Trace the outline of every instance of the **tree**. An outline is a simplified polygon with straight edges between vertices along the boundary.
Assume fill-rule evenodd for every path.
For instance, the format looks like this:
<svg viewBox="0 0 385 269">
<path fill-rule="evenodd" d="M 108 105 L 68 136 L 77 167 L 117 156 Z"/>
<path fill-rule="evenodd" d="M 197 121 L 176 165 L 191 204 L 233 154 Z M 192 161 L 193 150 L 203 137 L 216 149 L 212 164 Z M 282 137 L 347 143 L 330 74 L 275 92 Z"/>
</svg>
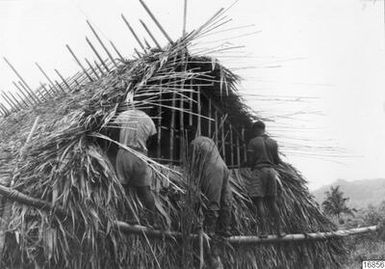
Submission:
<svg viewBox="0 0 385 269">
<path fill-rule="evenodd" d="M 325 191 L 326 197 L 327 198 L 323 201 L 322 206 L 325 213 L 331 216 L 336 216 L 340 221 L 341 219 L 341 214 L 343 213 L 353 215 L 353 211 L 346 204 L 349 199 L 350 198 L 344 197 L 344 196 L 343 192 L 339 189 L 341 187 L 337 185 L 336 187 L 331 186 L 329 191 Z"/>
</svg>

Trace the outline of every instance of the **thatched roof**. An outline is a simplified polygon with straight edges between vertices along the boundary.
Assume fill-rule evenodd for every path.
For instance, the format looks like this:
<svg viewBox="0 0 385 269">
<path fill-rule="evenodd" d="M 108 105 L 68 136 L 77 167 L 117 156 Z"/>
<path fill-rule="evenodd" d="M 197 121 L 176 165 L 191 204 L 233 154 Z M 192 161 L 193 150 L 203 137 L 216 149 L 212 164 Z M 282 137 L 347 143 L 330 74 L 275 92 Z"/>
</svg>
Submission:
<svg viewBox="0 0 385 269">
<path fill-rule="evenodd" d="M 64 219 L 57 215 L 13 203 L 9 227 L 10 232 L 5 242 L 5 248 L 2 254 L 2 266 L 22 265 L 27 268 L 38 264 L 46 268 L 144 268 L 188 268 L 197 266 L 198 246 L 186 237 L 182 242 L 159 239 L 154 240 L 138 235 L 126 235 L 112 228 L 116 220 L 128 221 L 132 216 L 127 212 L 132 211 L 146 224 L 146 216 L 134 193 L 126 195 L 116 176 L 113 166 L 99 143 L 99 139 L 107 139 L 104 131 L 121 108 L 128 105 L 123 103 L 128 92 L 135 92 L 135 107 L 146 109 L 155 105 L 153 101 L 164 91 L 176 92 L 187 97 L 186 88 L 180 87 L 182 81 L 193 80 L 197 83 L 211 81 L 211 87 L 205 93 L 214 100 L 219 100 L 234 126 L 248 126 L 253 118 L 235 89 L 239 78 L 213 59 L 188 54 L 189 43 L 200 33 L 195 32 L 161 50 L 151 50 L 138 59 L 122 61 L 117 68 L 98 80 L 84 84 L 30 109 L 11 114 L 0 121 L 1 152 L 0 157 L 0 175 L 2 182 L 8 182 L 13 178 L 15 182 L 13 187 L 24 194 L 53 203 L 68 210 L 69 217 Z M 315 268 L 337 268 L 345 248 L 340 240 L 326 240 L 297 243 L 288 243 L 253 246 L 232 246 L 222 245 L 220 253 L 227 268 L 302 268 L 313 264 Z M 307 189 L 305 179 L 286 163 L 280 169 L 284 188 L 279 202 L 284 232 L 291 233 L 330 231 L 335 229 L 334 225 L 321 213 Z M 192 212 L 188 175 L 158 164 L 152 161 L 151 166 L 157 173 L 155 185 L 160 186 L 162 182 L 170 183 L 167 189 L 156 188 L 157 205 L 160 212 L 158 218 L 161 225 L 171 222 L 171 229 L 188 235 L 199 225 Z M 257 234 L 261 220 L 255 214 L 244 187 L 242 176 L 248 170 L 241 169 L 234 171 L 233 187 L 235 192 L 233 211 L 233 235 Z M 23 155 L 19 154 L 36 116 L 40 116 L 38 127 Z M 272 224 L 265 220 L 272 230 Z"/>
</svg>

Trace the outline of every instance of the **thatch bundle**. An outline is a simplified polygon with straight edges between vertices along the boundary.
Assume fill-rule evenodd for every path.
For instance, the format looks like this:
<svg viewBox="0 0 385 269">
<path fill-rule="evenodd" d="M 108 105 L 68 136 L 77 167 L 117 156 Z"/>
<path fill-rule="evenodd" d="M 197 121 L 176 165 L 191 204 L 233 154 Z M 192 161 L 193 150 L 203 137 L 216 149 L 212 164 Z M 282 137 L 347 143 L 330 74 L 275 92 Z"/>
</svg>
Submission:
<svg viewBox="0 0 385 269">
<path fill-rule="evenodd" d="M 192 204 L 188 176 L 183 169 L 163 165 L 147 158 L 155 172 L 154 185 L 160 227 L 183 232 L 183 240 L 155 239 L 145 236 L 125 234 L 114 226 L 115 220 L 130 221 L 138 217 L 141 223 L 146 224 L 146 215 L 142 206 L 133 193 L 124 189 L 118 180 L 113 167 L 114 127 L 111 123 L 119 111 L 134 107 L 146 111 L 163 125 L 169 122 L 172 114 L 157 115 L 159 107 L 165 107 L 171 111 L 179 111 L 183 102 L 192 103 L 192 108 L 196 105 L 191 95 L 198 87 L 208 99 L 222 103 L 222 109 L 229 115 L 222 121 L 230 121 L 234 128 L 250 124 L 252 117 L 235 91 L 238 77 L 212 59 L 190 55 L 187 50 L 188 46 L 199 34 L 204 33 L 213 25 L 207 25 L 161 50 L 150 50 L 139 59 L 122 61 L 116 69 L 99 79 L 74 88 L 70 91 L 31 109 L 12 114 L 0 121 L 1 152 L 0 157 L 0 176 L 3 183 L 8 184 L 13 178 L 15 189 L 29 196 L 44 200 L 65 209 L 67 213 L 63 215 L 13 203 L 6 227 L 7 233 L 2 256 L 2 266 L 32 268 L 36 265 L 46 268 L 184 268 L 196 267 L 199 262 L 199 244 L 187 235 L 196 232 L 198 221 L 191 212 Z M 337 268 L 345 247 L 340 240 L 330 240 L 260 245 L 228 245 L 220 242 L 215 243 L 225 266 L 229 268 L 301 268 L 313 266 L 317 268 Z M 288 233 L 300 233 L 335 230 L 334 226 L 320 211 L 310 195 L 303 177 L 287 164 L 279 168 L 283 183 L 282 196 L 279 201 L 284 231 Z M 232 231 L 234 235 L 250 235 L 258 233 L 259 222 L 265 221 L 271 226 L 270 221 L 258 219 L 248 198 L 243 182 L 248 169 L 240 168 L 234 171 L 233 180 L 234 198 Z M 31 142 L 26 147 L 21 157 L 20 152 L 36 116 L 40 116 L 40 122 Z M 190 115 L 194 116 L 193 124 L 200 124 L 200 119 L 196 119 L 196 111 L 191 108 L 181 120 L 179 128 Z M 128 92 L 134 93 L 134 103 L 124 103 Z M 232 156 L 233 163 L 241 163 L 240 152 L 237 157 Z M 178 140 L 182 142 L 182 132 Z M 168 162 L 159 158 L 164 163 Z"/>
</svg>

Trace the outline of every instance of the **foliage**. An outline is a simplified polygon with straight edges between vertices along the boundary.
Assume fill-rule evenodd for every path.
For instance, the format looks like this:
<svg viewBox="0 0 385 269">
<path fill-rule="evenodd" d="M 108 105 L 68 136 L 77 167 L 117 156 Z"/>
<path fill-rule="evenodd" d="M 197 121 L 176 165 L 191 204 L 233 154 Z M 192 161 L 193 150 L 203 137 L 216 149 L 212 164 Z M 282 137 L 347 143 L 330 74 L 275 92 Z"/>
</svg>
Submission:
<svg viewBox="0 0 385 269">
<path fill-rule="evenodd" d="M 380 259 L 385 260 L 385 230 L 383 225 L 385 222 L 385 200 L 380 205 L 376 207 L 370 205 L 366 208 L 358 211 L 353 218 L 347 220 L 346 224 L 341 228 L 354 228 L 382 224 L 382 228 L 376 233 L 371 233 L 347 238 L 346 241 L 349 250 L 349 254 L 342 268 L 350 269 L 351 268 L 361 268 L 361 260 Z"/>
<path fill-rule="evenodd" d="M 331 216 L 336 216 L 340 221 L 341 215 L 342 213 L 353 215 L 353 211 L 346 204 L 349 199 L 343 196 L 343 192 L 339 189 L 341 187 L 339 186 L 334 186 L 336 187 L 331 186 L 329 191 L 326 192 L 326 197 L 322 204 L 323 209 L 325 213 Z"/>
</svg>

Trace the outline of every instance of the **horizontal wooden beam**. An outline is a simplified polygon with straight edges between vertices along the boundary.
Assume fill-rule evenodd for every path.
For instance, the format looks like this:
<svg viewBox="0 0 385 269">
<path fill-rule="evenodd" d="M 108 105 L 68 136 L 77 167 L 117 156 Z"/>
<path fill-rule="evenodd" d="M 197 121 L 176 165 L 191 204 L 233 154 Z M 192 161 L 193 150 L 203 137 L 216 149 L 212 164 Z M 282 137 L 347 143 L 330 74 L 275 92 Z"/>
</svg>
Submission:
<svg viewBox="0 0 385 269">
<path fill-rule="evenodd" d="M 307 233 L 299 234 L 288 234 L 282 237 L 279 237 L 275 235 L 269 235 L 265 238 L 253 235 L 247 236 L 243 235 L 239 236 L 233 236 L 226 238 L 227 242 L 234 245 L 252 245 L 264 243 L 281 243 L 286 242 L 301 241 L 324 240 L 330 238 L 338 238 L 365 233 L 374 232 L 380 229 L 380 225 L 376 225 L 372 226 L 345 230 L 340 230 L 328 232 Z M 58 206 L 54 206 L 50 203 L 45 201 L 28 196 L 16 190 L 0 185 L 0 195 L 19 203 L 46 211 L 51 211 L 64 217 L 68 215 L 66 210 L 62 207 Z M 133 225 L 120 221 L 115 221 L 115 227 L 125 233 L 132 234 L 141 234 L 150 237 L 155 237 L 178 239 L 182 238 L 182 233 L 173 231 L 166 231 L 156 230 L 140 225 Z M 189 236 L 193 239 L 197 239 L 200 237 L 196 234 L 192 234 Z"/>
</svg>

